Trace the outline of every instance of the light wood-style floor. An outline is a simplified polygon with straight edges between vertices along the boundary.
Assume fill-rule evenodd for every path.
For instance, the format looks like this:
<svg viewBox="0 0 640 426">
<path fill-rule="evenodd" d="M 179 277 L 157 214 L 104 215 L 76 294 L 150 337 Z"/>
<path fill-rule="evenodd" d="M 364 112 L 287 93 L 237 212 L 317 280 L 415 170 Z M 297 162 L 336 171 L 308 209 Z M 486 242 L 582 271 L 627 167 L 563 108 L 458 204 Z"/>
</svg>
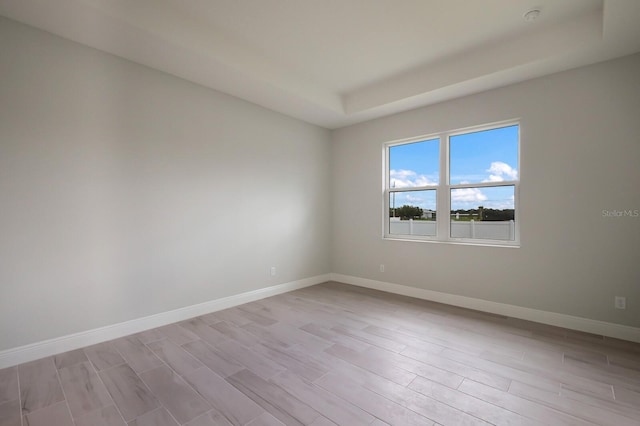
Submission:
<svg viewBox="0 0 640 426">
<path fill-rule="evenodd" d="M 45 426 L 284 425 L 456 425 L 479 424 L 514 425 L 640 425 L 640 344 L 596 336 L 335 283 L 326 283 L 67 353 L 0 370 L 0 426 Z"/>
</svg>

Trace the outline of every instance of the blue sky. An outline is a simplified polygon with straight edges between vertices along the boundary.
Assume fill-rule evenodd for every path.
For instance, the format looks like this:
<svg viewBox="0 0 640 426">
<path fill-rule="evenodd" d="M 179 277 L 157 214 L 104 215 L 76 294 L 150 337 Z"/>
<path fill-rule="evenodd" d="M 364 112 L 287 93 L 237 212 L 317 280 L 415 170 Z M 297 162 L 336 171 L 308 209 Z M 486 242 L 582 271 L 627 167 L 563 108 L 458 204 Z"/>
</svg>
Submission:
<svg viewBox="0 0 640 426">
<path fill-rule="evenodd" d="M 511 181 L 518 178 L 518 125 L 453 136 L 450 141 L 450 184 Z M 419 142 L 390 147 L 390 178 L 392 187 L 405 188 L 439 184 L 439 139 L 432 139 Z M 490 208 L 514 208 L 514 186 L 489 188 L 463 188 L 452 191 L 452 210 L 476 208 L 480 205 Z M 405 204 L 416 205 L 420 207 L 435 210 L 435 191 L 425 191 L 400 192 L 395 194 L 395 206 L 399 207 Z"/>
</svg>

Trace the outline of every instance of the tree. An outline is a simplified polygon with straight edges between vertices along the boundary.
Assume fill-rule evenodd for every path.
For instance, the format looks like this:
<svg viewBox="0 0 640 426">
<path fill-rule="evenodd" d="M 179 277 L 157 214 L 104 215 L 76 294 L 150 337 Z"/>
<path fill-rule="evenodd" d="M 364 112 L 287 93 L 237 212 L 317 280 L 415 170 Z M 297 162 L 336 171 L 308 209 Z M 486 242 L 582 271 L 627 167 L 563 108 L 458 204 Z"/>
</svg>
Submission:
<svg viewBox="0 0 640 426">
<path fill-rule="evenodd" d="M 419 207 L 407 205 L 403 205 L 402 207 L 396 209 L 396 216 L 400 217 L 402 220 L 406 220 L 415 218 L 419 218 L 423 215 L 423 210 Z"/>
<path fill-rule="evenodd" d="M 505 221 L 514 220 L 514 209 L 484 209 L 484 213 L 483 218 L 484 221 Z"/>
</svg>

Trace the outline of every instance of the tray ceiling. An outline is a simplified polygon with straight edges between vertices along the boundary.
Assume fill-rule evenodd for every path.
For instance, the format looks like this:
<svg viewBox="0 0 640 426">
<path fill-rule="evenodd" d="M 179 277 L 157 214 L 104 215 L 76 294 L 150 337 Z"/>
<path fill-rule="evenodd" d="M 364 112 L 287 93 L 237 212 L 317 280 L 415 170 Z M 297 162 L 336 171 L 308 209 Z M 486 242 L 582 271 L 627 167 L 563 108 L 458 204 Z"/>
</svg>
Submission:
<svg viewBox="0 0 640 426">
<path fill-rule="evenodd" d="M 629 54 L 640 51 L 640 1 L 632 0 L 314 0 L 0 0 L 0 14 L 66 38 L 229 94 L 323 127 L 336 128 L 374 118 Z M 529 23 L 522 16 L 530 9 L 540 9 L 539 18 Z"/>
</svg>

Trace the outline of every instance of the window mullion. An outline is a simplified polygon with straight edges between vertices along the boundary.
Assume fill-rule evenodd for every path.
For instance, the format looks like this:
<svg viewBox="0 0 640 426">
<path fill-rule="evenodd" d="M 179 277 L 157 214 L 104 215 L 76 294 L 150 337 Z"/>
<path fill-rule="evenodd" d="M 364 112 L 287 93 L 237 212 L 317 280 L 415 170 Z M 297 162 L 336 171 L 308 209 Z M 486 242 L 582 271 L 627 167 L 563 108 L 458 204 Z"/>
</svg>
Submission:
<svg viewBox="0 0 640 426">
<path fill-rule="evenodd" d="M 448 162 L 449 150 L 448 135 L 443 133 L 440 137 L 440 161 L 439 166 L 440 172 L 439 179 L 439 183 L 437 195 L 437 238 L 440 240 L 449 240 L 449 225 L 450 217 L 449 213 L 450 207 L 449 192 L 449 179 Z"/>
<path fill-rule="evenodd" d="M 512 186 L 516 185 L 519 181 L 497 181 L 495 182 L 485 182 L 471 183 L 457 184 L 449 185 L 449 189 L 464 188 L 480 188 L 493 187 L 508 186 Z"/>
<path fill-rule="evenodd" d="M 389 188 L 389 192 L 392 193 L 407 192 L 411 192 L 429 190 L 433 190 L 438 189 L 438 185 L 430 185 L 428 186 L 419 186 L 411 187 L 393 188 Z"/>
</svg>

